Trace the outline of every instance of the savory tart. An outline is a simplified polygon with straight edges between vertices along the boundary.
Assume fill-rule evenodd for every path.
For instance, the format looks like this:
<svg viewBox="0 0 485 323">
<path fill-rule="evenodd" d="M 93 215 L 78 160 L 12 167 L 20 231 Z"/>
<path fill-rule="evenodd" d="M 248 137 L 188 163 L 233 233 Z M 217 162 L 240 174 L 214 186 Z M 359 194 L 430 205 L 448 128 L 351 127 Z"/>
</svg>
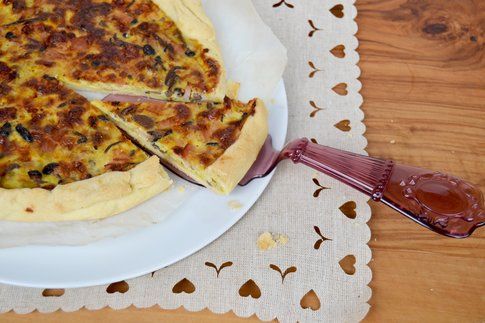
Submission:
<svg viewBox="0 0 485 323">
<path fill-rule="evenodd" d="M 101 219 L 124 211 L 167 189 L 172 183 L 156 156 L 150 157 L 139 145 L 221 195 L 231 192 L 253 163 L 268 133 L 267 112 L 262 101 L 256 99 L 246 103 L 227 98 L 238 88 L 225 83 L 225 73 L 213 26 L 204 13 L 199 0 L 3 0 L 0 6 L 0 220 L 35 222 Z M 160 99 L 172 101 L 147 100 L 143 102 L 89 102 L 71 89 L 86 90 Z"/>
<path fill-rule="evenodd" d="M 29 65 L 34 75 L 50 74 L 74 89 L 131 94 L 180 101 L 194 101 L 207 100 L 222 102 L 226 91 L 225 74 L 213 27 L 203 10 L 200 0 L 55 0 L 8 0 L 0 2 L 0 56 L 8 54 L 11 62 Z"/>
<path fill-rule="evenodd" d="M 0 61 L 0 219 L 16 221 L 60 221 L 98 219 L 117 214 L 142 202 L 165 190 L 171 185 L 171 181 L 160 165 L 157 157 L 149 158 L 147 154 L 135 145 L 105 116 L 83 97 L 62 85 L 59 81 L 47 74 L 39 77 L 21 77 L 22 71 L 18 72 L 15 67 Z"/>
<path fill-rule="evenodd" d="M 92 102 L 130 136 L 147 149 L 157 155 L 163 160 L 205 186 L 220 194 L 227 194 L 231 192 L 247 172 L 254 162 L 268 134 L 267 117 L 267 112 L 262 101 L 255 99 L 246 104 L 227 98 L 222 103 L 202 102 L 194 103 L 158 102 L 153 101 L 140 103 L 118 102 L 106 102 L 96 101 Z"/>
</svg>

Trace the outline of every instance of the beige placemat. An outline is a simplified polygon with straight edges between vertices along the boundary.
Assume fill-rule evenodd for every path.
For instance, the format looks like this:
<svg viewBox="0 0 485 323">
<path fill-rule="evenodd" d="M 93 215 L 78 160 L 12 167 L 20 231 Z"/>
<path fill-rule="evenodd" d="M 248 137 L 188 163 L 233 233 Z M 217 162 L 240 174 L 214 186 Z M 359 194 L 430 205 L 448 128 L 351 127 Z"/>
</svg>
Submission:
<svg viewBox="0 0 485 323">
<path fill-rule="evenodd" d="M 237 315 L 246 317 L 255 314 L 264 321 L 276 318 L 283 322 L 353 322 L 363 319 L 369 308 L 371 271 L 367 265 L 371 258 L 371 252 L 367 244 L 370 238 L 370 230 L 366 223 L 370 218 L 370 209 L 366 198 L 333 180 L 303 167 L 286 163 L 280 166 L 270 186 L 252 209 L 238 224 L 211 245 L 194 255 L 174 265 L 146 276 L 105 286 L 79 289 L 55 290 L 30 289 L 0 285 L 0 313 L 13 310 L 19 313 L 27 313 L 37 309 L 41 312 L 74 311 L 84 307 L 94 310 L 109 306 L 118 310 L 133 305 L 137 307 L 149 307 L 157 304 L 166 309 L 173 309 L 183 306 L 192 312 L 207 308 L 216 313 L 234 311 Z M 361 104 L 358 61 L 355 17 L 357 13 L 352 0 L 253 0 L 264 21 L 271 27 L 288 49 L 289 61 L 285 79 L 289 102 L 289 138 L 309 137 L 322 144 L 362 153 L 367 143 L 364 137 L 363 113 L 359 108 Z M 257 245 L 258 238 L 264 231 L 287 236 L 289 242 L 279 244 L 271 250 L 261 251 Z"/>
</svg>

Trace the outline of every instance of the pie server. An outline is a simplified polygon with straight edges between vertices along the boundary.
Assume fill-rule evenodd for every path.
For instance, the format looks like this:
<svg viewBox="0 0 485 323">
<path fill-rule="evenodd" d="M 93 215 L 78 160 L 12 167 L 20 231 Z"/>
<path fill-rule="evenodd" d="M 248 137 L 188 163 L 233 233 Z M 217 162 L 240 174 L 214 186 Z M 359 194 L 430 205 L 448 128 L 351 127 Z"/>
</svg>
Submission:
<svg viewBox="0 0 485 323">
<path fill-rule="evenodd" d="M 281 152 L 273 149 L 271 136 L 269 136 L 254 163 L 239 185 L 244 186 L 255 179 L 265 177 L 273 171 L 280 161 L 288 159 L 297 164 L 305 165 L 332 177 L 369 196 L 376 202 L 381 202 L 428 229 L 449 237 L 458 238 L 465 238 L 470 236 L 477 228 L 485 225 L 485 211 L 483 194 L 476 186 L 453 176 L 416 167 L 401 165 L 389 160 L 383 160 L 356 154 L 320 145 L 312 142 L 305 138 L 290 142 Z M 174 168 L 167 165 L 169 169 L 177 175 L 193 183 L 197 184 L 194 180 Z"/>
</svg>

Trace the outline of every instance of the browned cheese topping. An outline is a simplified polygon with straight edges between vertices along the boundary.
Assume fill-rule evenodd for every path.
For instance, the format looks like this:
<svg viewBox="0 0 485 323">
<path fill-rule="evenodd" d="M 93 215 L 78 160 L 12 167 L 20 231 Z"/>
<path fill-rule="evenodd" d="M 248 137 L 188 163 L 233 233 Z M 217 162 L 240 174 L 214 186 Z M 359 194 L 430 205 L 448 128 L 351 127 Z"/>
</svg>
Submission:
<svg viewBox="0 0 485 323">
<path fill-rule="evenodd" d="M 0 87 L 8 90 L 0 96 L 0 188 L 28 188 L 41 187 L 49 190 L 60 184 L 65 184 L 85 179 L 111 171 L 125 171 L 146 160 L 147 155 L 132 143 L 101 113 L 83 97 L 66 88 L 55 79 L 47 75 L 25 79 L 17 78 L 15 70 L 0 61 Z"/>
<path fill-rule="evenodd" d="M 185 97 L 199 100 L 201 94 L 212 91 L 217 85 L 221 76 L 221 69 L 218 63 L 210 57 L 210 51 L 193 40 L 183 38 L 175 23 L 152 2 L 148 0 L 112 0 L 108 1 L 94 0 L 3 0 L 0 4 L 0 56 L 8 55 L 10 63 L 31 64 L 31 71 L 38 73 L 38 69 L 68 83 L 82 84 L 84 82 L 122 85 L 145 90 L 145 92 L 164 93 L 170 98 L 179 99 Z"/>
<path fill-rule="evenodd" d="M 136 104 L 115 102 L 109 103 L 109 109 L 119 117 L 131 124 L 143 128 L 151 137 L 152 144 L 159 150 L 169 154 L 174 153 L 201 169 L 209 166 L 217 160 L 238 138 L 243 127 L 248 118 L 255 113 L 256 101 L 254 100 L 246 104 L 226 98 L 223 103 L 218 104 L 209 102 L 191 103 L 161 102 L 138 103 Z"/>
</svg>

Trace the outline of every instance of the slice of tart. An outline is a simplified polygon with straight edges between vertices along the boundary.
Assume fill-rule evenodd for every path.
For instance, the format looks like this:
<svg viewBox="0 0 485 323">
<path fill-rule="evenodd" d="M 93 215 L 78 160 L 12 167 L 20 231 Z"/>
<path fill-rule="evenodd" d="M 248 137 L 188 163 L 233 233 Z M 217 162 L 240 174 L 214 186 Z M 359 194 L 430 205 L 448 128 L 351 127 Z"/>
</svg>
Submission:
<svg viewBox="0 0 485 323">
<path fill-rule="evenodd" d="M 144 147 L 158 156 L 163 160 L 205 186 L 220 194 L 227 194 L 231 192 L 247 172 L 255 160 L 268 134 L 267 117 L 267 112 L 263 102 L 257 99 L 251 101 L 246 104 L 227 98 L 221 103 L 202 102 L 196 103 L 156 102 L 131 103 L 109 102 L 94 101 L 93 104 L 99 108 L 130 136 Z"/>
<path fill-rule="evenodd" d="M 171 181 L 160 165 L 157 157 L 151 158 L 128 139 L 110 120 L 83 97 L 68 89 L 51 76 L 21 78 L 15 68 L 0 60 L 0 220 L 32 222 L 49 221 L 68 221 L 104 218 L 124 211 L 144 201 L 165 190 L 171 185 Z"/>
<path fill-rule="evenodd" d="M 226 93 L 225 73 L 213 26 L 205 14 L 199 0 L 81 0 L 33 0 L 29 1 L 0 1 L 0 54 L 8 54 L 10 62 L 29 65 L 35 75 L 50 74 L 74 89 L 131 94 L 180 101 L 194 101 L 207 100 L 221 102 Z"/>
</svg>

